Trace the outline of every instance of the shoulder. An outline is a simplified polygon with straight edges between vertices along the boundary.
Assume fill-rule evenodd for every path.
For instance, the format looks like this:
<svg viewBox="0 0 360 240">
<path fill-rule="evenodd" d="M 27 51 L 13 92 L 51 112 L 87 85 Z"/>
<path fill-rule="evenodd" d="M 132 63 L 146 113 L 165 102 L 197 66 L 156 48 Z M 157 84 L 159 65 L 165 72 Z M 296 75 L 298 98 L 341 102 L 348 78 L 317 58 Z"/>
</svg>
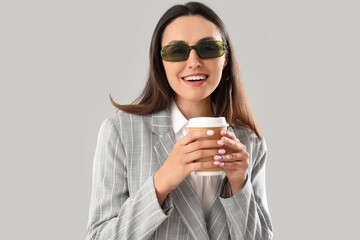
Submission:
<svg viewBox="0 0 360 240">
<path fill-rule="evenodd" d="M 151 122 L 151 118 L 152 114 L 145 114 L 141 115 L 129 113 L 120 110 L 111 116 L 103 120 L 101 125 L 110 128 L 108 127 L 113 127 L 119 132 L 123 131 L 123 130 L 131 127 L 135 127 L 147 122 Z"/>
<path fill-rule="evenodd" d="M 169 113 L 168 109 L 160 111 L 146 114 L 137 114 L 129 113 L 119 110 L 114 114 L 107 119 L 103 120 L 103 125 L 113 125 L 116 130 L 120 136 L 125 133 L 135 134 L 142 130 L 146 131 L 146 129 L 152 130 L 154 125 L 161 124 L 169 125 Z"/>
<path fill-rule="evenodd" d="M 233 131 L 242 144 L 246 145 L 248 151 L 250 151 L 255 155 L 261 154 L 259 155 L 261 155 L 267 151 L 266 142 L 264 135 L 261 135 L 262 139 L 261 141 L 252 129 L 240 126 L 235 126 L 231 128 L 233 129 Z"/>
<path fill-rule="evenodd" d="M 127 126 L 129 124 L 136 124 L 141 122 L 145 122 L 150 119 L 152 115 L 151 113 L 147 114 L 138 114 L 128 113 L 121 110 L 117 110 L 119 111 L 108 119 L 114 123 L 114 125 L 121 127 Z"/>
<path fill-rule="evenodd" d="M 255 132 L 251 129 L 246 127 L 238 126 L 233 126 L 232 129 L 235 134 L 240 141 L 243 140 L 244 142 L 258 144 L 265 140 L 264 136 L 262 135 L 261 134 L 262 140 L 259 139 Z"/>
</svg>

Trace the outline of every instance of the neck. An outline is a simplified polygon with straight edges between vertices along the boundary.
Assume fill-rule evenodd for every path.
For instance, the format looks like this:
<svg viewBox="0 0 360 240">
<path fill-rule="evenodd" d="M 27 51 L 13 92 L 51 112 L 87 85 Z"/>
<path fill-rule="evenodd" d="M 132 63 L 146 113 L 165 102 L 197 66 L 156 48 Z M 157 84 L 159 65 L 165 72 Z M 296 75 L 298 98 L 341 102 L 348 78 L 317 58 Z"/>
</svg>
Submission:
<svg viewBox="0 0 360 240">
<path fill-rule="evenodd" d="M 211 105 L 211 100 L 210 95 L 208 98 L 201 100 L 197 101 L 184 99 L 182 98 L 175 97 L 174 99 L 179 109 L 182 113 L 186 119 L 188 119 L 196 117 L 212 117 L 214 116 Z"/>
</svg>

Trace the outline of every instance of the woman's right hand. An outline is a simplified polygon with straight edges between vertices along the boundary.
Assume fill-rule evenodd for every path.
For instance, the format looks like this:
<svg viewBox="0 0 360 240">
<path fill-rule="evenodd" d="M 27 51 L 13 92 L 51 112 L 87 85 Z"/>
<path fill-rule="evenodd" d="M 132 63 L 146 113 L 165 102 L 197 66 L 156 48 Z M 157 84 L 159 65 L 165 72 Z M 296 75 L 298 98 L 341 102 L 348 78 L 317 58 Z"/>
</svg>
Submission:
<svg viewBox="0 0 360 240">
<path fill-rule="evenodd" d="M 192 162 L 195 160 L 207 157 L 213 157 L 220 154 L 218 150 L 221 146 L 217 141 L 221 139 L 196 141 L 199 139 L 209 137 L 215 133 L 211 130 L 198 130 L 194 131 L 191 131 L 175 144 L 173 149 L 169 155 L 166 161 L 154 176 L 154 184 L 159 203 L 161 205 L 170 191 L 176 188 L 187 176 L 189 174 L 194 171 L 215 167 L 214 161 L 198 162 Z"/>
</svg>

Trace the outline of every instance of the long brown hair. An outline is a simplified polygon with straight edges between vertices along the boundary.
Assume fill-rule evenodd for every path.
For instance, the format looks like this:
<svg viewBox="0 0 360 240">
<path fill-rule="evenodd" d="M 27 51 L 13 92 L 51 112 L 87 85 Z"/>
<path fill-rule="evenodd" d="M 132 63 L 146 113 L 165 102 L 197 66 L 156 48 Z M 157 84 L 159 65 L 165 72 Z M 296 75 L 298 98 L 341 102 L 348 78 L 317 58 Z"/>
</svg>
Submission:
<svg viewBox="0 0 360 240">
<path fill-rule="evenodd" d="M 115 103 L 110 94 L 110 100 L 115 107 L 127 113 L 140 114 L 146 114 L 163 110 L 169 107 L 171 100 L 175 93 L 168 83 L 160 54 L 162 37 L 165 29 L 173 20 L 179 17 L 184 16 L 200 15 L 215 24 L 218 28 L 222 37 L 223 42 L 227 45 L 226 57 L 228 61 L 223 71 L 219 85 L 211 95 L 212 102 L 215 103 L 214 116 L 224 116 L 231 126 L 241 126 L 249 128 L 254 131 L 258 138 L 262 140 L 246 97 L 237 62 L 233 53 L 233 47 L 224 24 L 215 12 L 205 5 L 198 2 L 189 2 L 183 5 L 176 5 L 167 10 L 160 19 L 154 31 L 151 42 L 150 51 L 150 66 L 146 86 L 140 95 L 129 105 L 122 105 Z"/>
</svg>

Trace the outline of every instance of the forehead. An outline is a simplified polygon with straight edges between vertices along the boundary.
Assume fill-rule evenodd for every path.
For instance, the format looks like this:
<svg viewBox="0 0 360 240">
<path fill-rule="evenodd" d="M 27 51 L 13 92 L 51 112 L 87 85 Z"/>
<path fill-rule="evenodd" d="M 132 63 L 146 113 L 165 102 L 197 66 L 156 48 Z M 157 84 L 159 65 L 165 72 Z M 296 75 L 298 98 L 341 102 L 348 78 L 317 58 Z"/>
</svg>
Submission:
<svg viewBox="0 0 360 240">
<path fill-rule="evenodd" d="M 179 17 L 174 20 L 165 28 L 162 39 L 161 45 L 163 46 L 169 44 L 169 42 L 176 40 L 184 41 L 190 45 L 196 44 L 198 40 L 199 40 L 205 37 L 212 37 L 217 40 L 222 40 L 221 35 L 218 28 L 215 24 L 201 16 L 195 15 L 197 16 L 183 16 Z"/>
</svg>

